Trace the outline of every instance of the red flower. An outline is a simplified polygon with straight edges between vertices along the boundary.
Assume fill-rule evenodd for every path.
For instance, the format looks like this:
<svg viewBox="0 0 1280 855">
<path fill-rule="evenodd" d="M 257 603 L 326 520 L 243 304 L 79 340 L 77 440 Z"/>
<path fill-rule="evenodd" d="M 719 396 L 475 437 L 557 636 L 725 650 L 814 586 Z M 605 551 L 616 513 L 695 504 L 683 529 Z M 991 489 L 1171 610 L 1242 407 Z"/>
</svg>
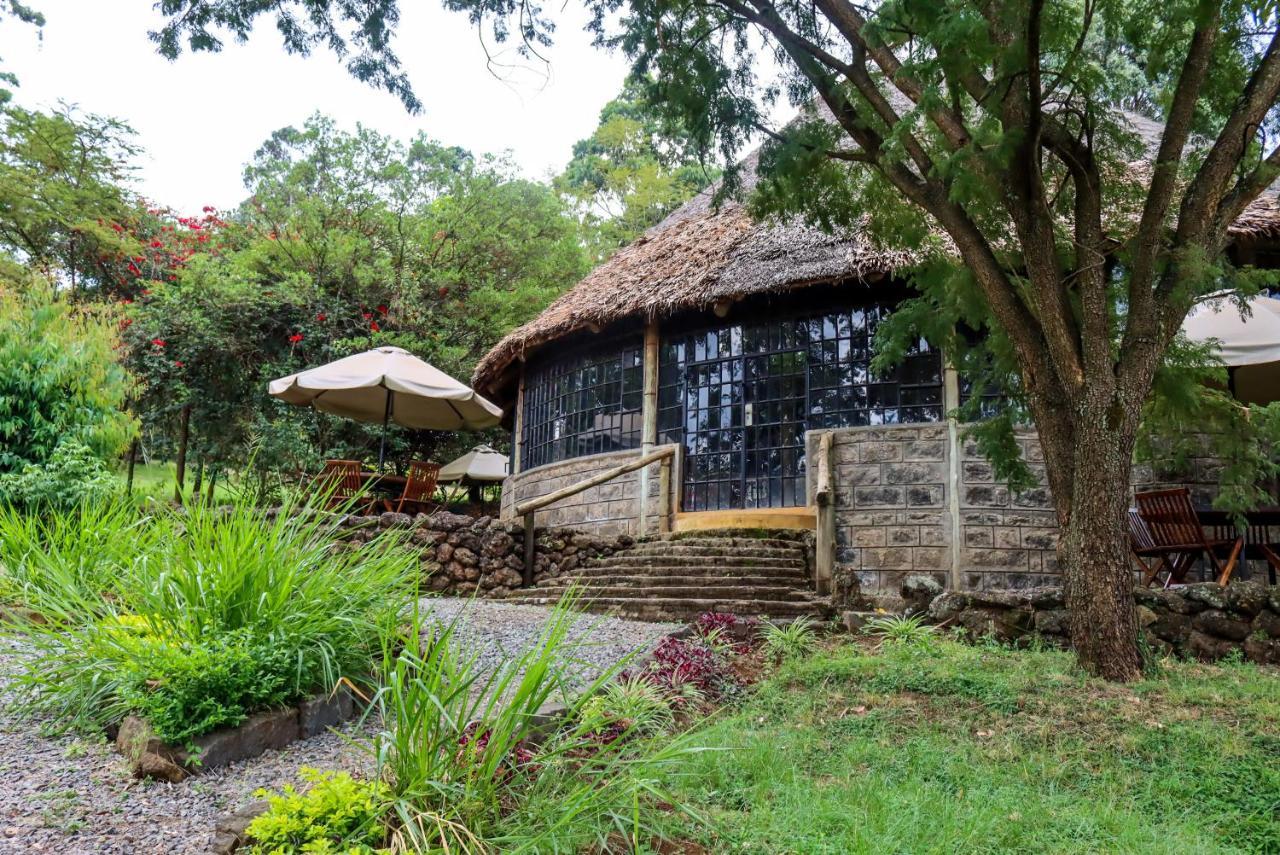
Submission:
<svg viewBox="0 0 1280 855">
<path fill-rule="evenodd" d="M 438 289 L 438 293 L 441 298 L 447 297 L 449 293 L 449 289 L 446 287 L 442 287 Z"/>
<path fill-rule="evenodd" d="M 372 319 L 372 313 L 367 312 L 363 312 L 362 315 L 363 319 L 368 320 Z"/>
<path fill-rule="evenodd" d="M 166 346 L 166 341 L 161 338 L 156 338 L 151 340 L 151 344 L 158 348 L 162 348 Z"/>
<path fill-rule="evenodd" d="M 388 308 L 384 305 L 377 306 L 377 311 L 381 314 L 385 316 L 388 312 Z"/>
<path fill-rule="evenodd" d="M 207 205 L 202 208 L 203 213 L 211 213 L 215 211 L 215 208 L 212 206 L 207 206 Z"/>
<path fill-rule="evenodd" d="M 175 360 L 174 362 L 174 366 L 180 368 L 185 367 L 185 363 L 184 362 L 179 360 Z"/>
<path fill-rule="evenodd" d="M 119 302 L 123 305 L 128 305 L 133 303 L 133 300 L 129 298 L 124 298 Z"/>
<path fill-rule="evenodd" d="M 376 332 L 380 331 L 380 325 L 375 321 L 370 321 L 370 329 L 372 332 Z"/>
<path fill-rule="evenodd" d="M 317 313 L 316 318 L 317 322 L 324 322 L 326 319 L 326 315 L 323 313 Z"/>
<path fill-rule="evenodd" d="M 303 341 L 303 335 L 299 333 L 294 333 L 288 337 L 288 341 L 293 344 Z"/>
<path fill-rule="evenodd" d="M 163 243 L 159 240 L 153 240 L 150 244 L 152 248 L 159 248 L 163 246 Z"/>
</svg>

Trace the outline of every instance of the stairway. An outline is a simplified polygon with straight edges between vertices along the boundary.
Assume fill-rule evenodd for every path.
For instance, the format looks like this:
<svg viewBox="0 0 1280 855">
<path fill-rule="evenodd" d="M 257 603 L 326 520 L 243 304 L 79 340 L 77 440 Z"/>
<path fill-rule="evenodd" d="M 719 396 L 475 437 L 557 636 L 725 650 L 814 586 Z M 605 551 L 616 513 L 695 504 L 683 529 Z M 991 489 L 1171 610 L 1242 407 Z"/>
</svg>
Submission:
<svg viewBox="0 0 1280 855">
<path fill-rule="evenodd" d="M 829 611 L 825 601 L 811 590 L 804 546 L 796 540 L 736 536 L 732 534 L 697 532 L 638 542 L 634 547 L 510 595 L 512 601 L 534 604 L 554 604 L 572 584 L 580 587 L 585 609 L 640 620 L 667 621 L 691 621 L 704 612 L 726 612 L 772 618 L 822 617 Z"/>
</svg>

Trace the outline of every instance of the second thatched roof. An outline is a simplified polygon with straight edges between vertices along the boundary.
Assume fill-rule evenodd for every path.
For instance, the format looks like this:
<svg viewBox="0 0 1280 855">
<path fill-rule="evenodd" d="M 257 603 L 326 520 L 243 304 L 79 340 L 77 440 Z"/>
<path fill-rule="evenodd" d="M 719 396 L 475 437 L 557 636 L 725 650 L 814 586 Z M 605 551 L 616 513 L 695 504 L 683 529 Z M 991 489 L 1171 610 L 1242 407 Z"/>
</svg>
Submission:
<svg viewBox="0 0 1280 855">
<path fill-rule="evenodd" d="M 626 320 L 665 318 L 683 311 L 711 309 L 717 303 L 839 280 L 877 278 L 911 266 L 920 260 L 912 251 L 875 246 L 867 235 L 853 232 L 829 233 L 795 221 L 784 224 L 754 221 L 739 201 L 729 199 L 717 207 L 712 205 L 715 186 L 706 189 L 594 270 L 534 319 L 506 335 L 476 366 L 472 387 L 498 401 L 510 401 L 511 367 L 545 344 L 579 332 L 599 329 Z M 1280 238 L 1280 203 L 1273 189 L 1250 205 L 1231 230 L 1234 237 Z M 743 197 L 751 190 L 756 181 L 757 151 L 742 163 Z"/>
</svg>

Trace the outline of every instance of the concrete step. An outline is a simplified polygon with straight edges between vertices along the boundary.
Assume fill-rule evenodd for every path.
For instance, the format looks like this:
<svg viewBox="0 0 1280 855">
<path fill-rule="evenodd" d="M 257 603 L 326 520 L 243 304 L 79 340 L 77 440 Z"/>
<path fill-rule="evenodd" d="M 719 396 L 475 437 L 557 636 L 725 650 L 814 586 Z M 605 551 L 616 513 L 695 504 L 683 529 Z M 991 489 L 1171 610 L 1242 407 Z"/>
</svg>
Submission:
<svg viewBox="0 0 1280 855">
<path fill-rule="evenodd" d="M 574 570 L 573 575 L 587 578 L 631 575 L 659 577 L 666 576 L 694 576 L 740 578 L 749 576 L 775 580 L 793 580 L 800 585 L 808 581 L 809 572 L 801 566 L 765 566 L 715 565 L 703 563 L 653 564 L 621 563 L 606 565 L 595 563 Z"/>
<path fill-rule="evenodd" d="M 664 556 L 719 557 L 735 559 L 771 559 L 804 560 L 804 551 L 798 548 L 792 549 L 767 546 L 743 546 L 701 544 L 687 545 L 681 542 L 662 542 L 655 543 L 639 544 L 616 554 L 623 555 L 649 556 L 658 555 Z"/>
<path fill-rule="evenodd" d="M 808 590 L 786 586 L 766 586 L 732 585 L 715 586 L 699 585 L 680 586 L 676 585 L 650 586 L 627 584 L 615 584 L 611 581 L 607 583 L 580 586 L 583 598 L 603 597 L 612 599 L 619 598 L 648 600 L 654 598 L 686 598 L 691 599 L 706 598 L 767 601 L 774 602 L 809 601 L 812 595 Z M 540 586 L 529 590 L 533 596 L 550 596 L 558 591 L 563 592 L 568 587 Z"/>
<path fill-rule="evenodd" d="M 750 599 L 732 599 L 661 597 L 643 598 L 595 597 L 582 599 L 580 608 L 595 613 L 605 613 L 638 620 L 661 621 L 690 621 L 707 612 L 727 612 L 743 616 L 778 618 L 805 616 L 824 618 L 828 610 L 826 605 L 815 600 L 781 602 Z M 527 604 L 553 605 L 560 597 L 552 596 L 520 598 L 516 601 Z"/>
<path fill-rule="evenodd" d="M 720 575 L 677 573 L 654 575 L 642 571 L 628 574 L 600 574 L 588 575 L 584 572 L 539 581 L 533 590 L 551 588 L 564 589 L 574 584 L 585 587 L 597 587 L 604 585 L 659 588 L 664 587 L 691 587 L 702 586 L 718 589 L 727 586 L 743 586 L 778 587 L 796 590 L 807 590 L 807 579 L 799 575 L 788 576 L 776 575 L 740 575 L 724 574 Z"/>
<path fill-rule="evenodd" d="M 807 565 L 801 560 L 778 557 L 751 557 L 708 555 L 668 554 L 637 554 L 626 552 L 599 559 L 587 566 L 597 567 L 648 567 L 730 568 L 736 570 L 752 570 L 767 571 L 791 569 L 804 569 Z"/>
<path fill-rule="evenodd" d="M 730 549 L 764 549 L 783 550 L 789 552 L 800 552 L 805 547 L 798 541 L 766 538 L 678 536 L 654 540 L 646 540 L 636 543 L 633 549 L 675 547 Z"/>
</svg>

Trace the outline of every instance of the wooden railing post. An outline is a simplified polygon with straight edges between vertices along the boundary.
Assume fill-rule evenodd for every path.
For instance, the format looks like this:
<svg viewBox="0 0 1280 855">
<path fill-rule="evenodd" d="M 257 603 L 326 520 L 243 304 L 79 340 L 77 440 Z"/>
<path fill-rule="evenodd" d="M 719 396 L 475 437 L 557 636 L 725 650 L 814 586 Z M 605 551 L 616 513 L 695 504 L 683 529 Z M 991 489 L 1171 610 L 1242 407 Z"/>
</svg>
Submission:
<svg viewBox="0 0 1280 855">
<path fill-rule="evenodd" d="M 671 531 L 672 523 L 671 515 L 672 497 L 671 493 L 672 487 L 672 465 L 673 456 L 668 456 L 660 462 L 659 487 L 659 534 L 666 534 Z"/>
<path fill-rule="evenodd" d="M 820 594 L 830 594 L 833 587 L 836 542 L 835 505 L 832 483 L 832 454 L 833 434 L 829 431 L 821 434 L 818 446 L 815 493 L 815 503 L 817 507 L 815 541 L 815 589 Z"/>
<path fill-rule="evenodd" d="M 536 537 L 535 522 L 535 512 L 531 510 L 523 515 L 525 537 L 524 550 L 523 584 L 526 588 L 534 584 L 535 569 Z"/>
</svg>

